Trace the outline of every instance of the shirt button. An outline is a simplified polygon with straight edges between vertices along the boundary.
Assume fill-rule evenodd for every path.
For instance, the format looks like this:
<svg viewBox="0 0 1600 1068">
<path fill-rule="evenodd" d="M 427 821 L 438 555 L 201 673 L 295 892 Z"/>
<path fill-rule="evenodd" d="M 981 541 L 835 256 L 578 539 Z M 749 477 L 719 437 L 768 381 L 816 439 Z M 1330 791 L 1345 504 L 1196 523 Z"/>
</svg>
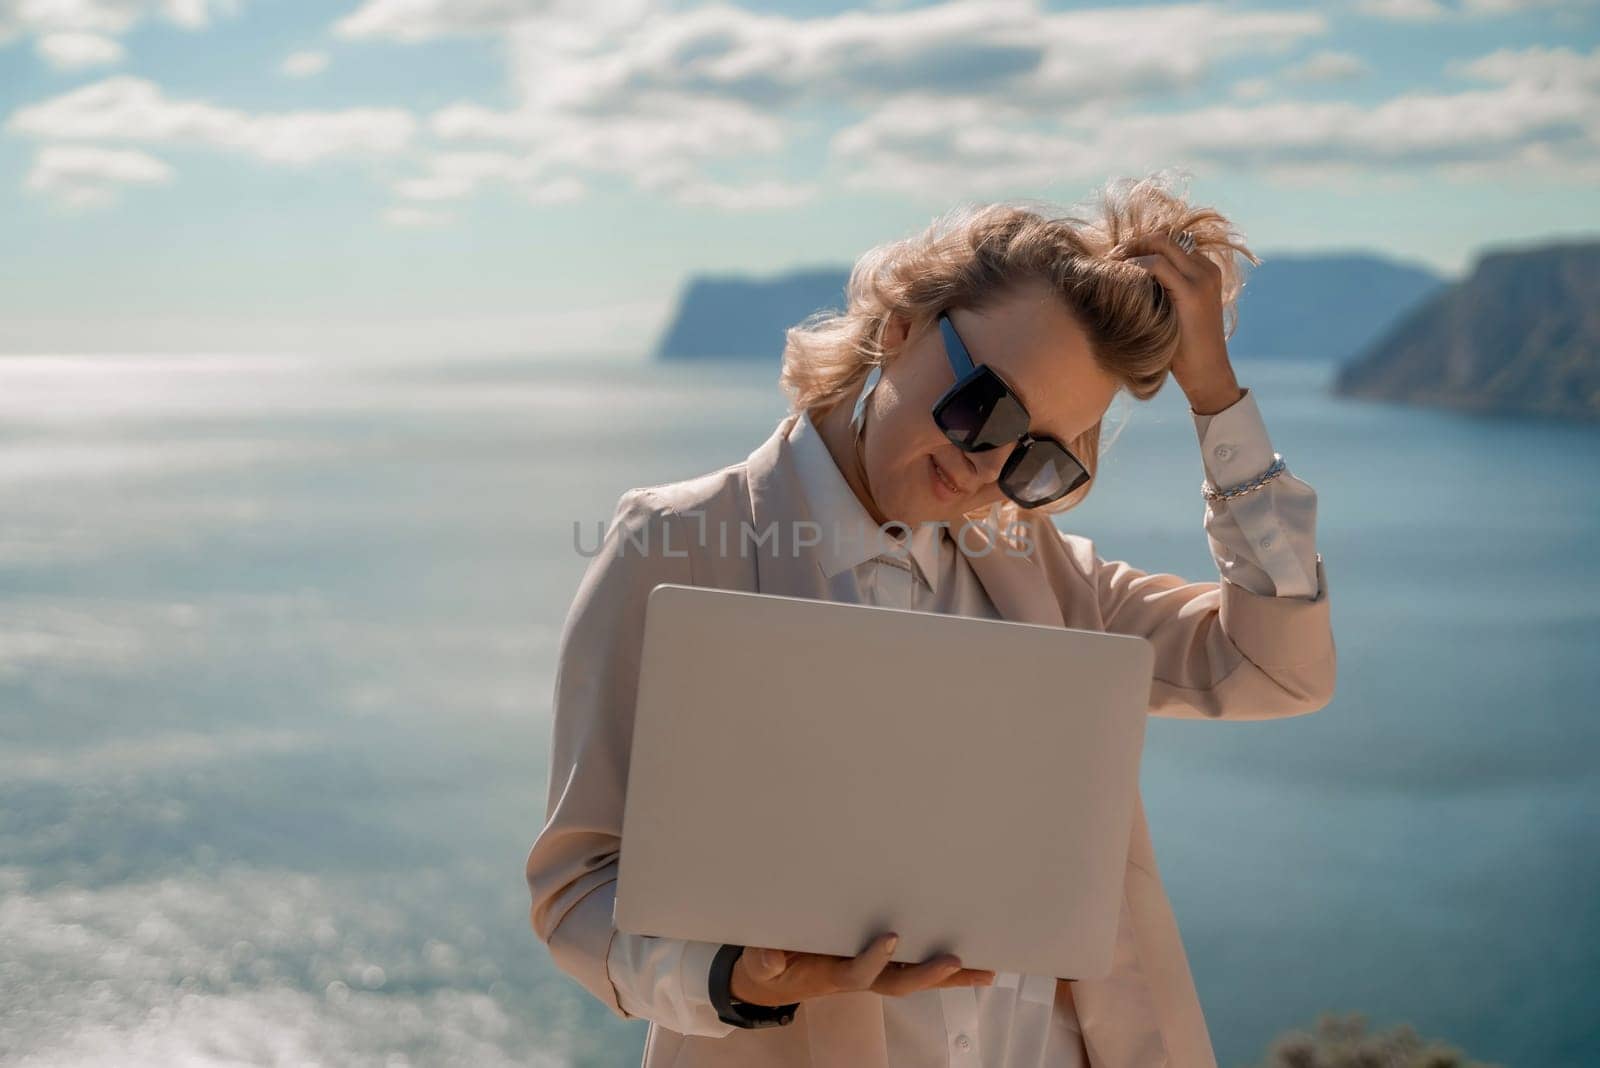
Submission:
<svg viewBox="0 0 1600 1068">
<path fill-rule="evenodd" d="M 959 1049 L 965 1051 L 970 1049 L 971 1045 L 971 1039 L 964 1033 L 957 1036 L 955 1043 Z"/>
<path fill-rule="evenodd" d="M 1231 458 L 1234 452 L 1233 446 L 1228 445 L 1219 445 L 1214 450 L 1214 455 L 1219 459 L 1225 461 Z"/>
<path fill-rule="evenodd" d="M 1273 543 L 1273 537 L 1269 535 L 1261 538 L 1258 543 L 1261 548 L 1266 549 L 1270 548 Z"/>
</svg>

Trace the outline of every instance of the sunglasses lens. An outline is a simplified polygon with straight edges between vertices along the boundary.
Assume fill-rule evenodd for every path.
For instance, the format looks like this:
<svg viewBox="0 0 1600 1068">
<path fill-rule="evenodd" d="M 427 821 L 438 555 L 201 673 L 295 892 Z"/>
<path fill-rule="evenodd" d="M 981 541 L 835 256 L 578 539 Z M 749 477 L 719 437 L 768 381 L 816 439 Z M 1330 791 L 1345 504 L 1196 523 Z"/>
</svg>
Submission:
<svg viewBox="0 0 1600 1068">
<path fill-rule="evenodd" d="M 1027 430 L 1027 416 L 1000 379 L 985 367 L 979 367 L 975 372 L 953 386 L 935 406 L 934 417 L 951 442 L 969 451 L 987 450 L 1016 441 Z"/>
<path fill-rule="evenodd" d="M 1029 416 L 1002 380 L 984 365 L 980 365 L 949 388 L 933 407 L 933 418 L 950 441 L 967 452 L 981 452 L 1019 442 L 1028 432 Z M 1023 508 L 1038 507 L 1067 495 L 1090 479 L 1086 470 L 1070 452 L 1051 439 L 1031 439 L 1008 456 L 998 481 L 1001 492 Z"/>
<path fill-rule="evenodd" d="M 1010 498 L 1025 507 L 1036 507 L 1064 496 L 1088 480 L 1088 474 L 1072 455 L 1052 442 L 1033 442 L 1012 456 L 1000 480 L 1000 488 Z"/>
</svg>

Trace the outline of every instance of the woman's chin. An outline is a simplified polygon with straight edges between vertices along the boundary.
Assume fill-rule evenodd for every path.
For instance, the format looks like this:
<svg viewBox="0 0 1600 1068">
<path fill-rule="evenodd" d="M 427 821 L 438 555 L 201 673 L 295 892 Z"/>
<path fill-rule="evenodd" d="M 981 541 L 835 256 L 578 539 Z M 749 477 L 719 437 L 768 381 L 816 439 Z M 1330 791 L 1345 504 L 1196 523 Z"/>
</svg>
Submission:
<svg viewBox="0 0 1600 1068">
<path fill-rule="evenodd" d="M 914 527 L 918 522 L 943 523 L 953 533 L 963 521 L 962 507 L 938 501 L 922 501 L 919 518 L 912 523 Z"/>
<path fill-rule="evenodd" d="M 943 499 L 930 488 L 923 492 L 905 495 L 894 503 L 895 507 L 891 514 L 896 515 L 914 531 L 920 524 L 937 522 L 944 523 L 953 533 L 964 521 L 964 513 L 980 506 L 969 497 Z"/>
</svg>

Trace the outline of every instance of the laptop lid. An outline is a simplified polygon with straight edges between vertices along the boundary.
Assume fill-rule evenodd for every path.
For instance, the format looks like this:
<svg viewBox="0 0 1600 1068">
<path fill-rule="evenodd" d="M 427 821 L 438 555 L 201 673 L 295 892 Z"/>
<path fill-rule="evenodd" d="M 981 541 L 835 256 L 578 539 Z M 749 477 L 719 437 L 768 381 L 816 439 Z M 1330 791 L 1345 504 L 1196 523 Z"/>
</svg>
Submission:
<svg viewBox="0 0 1600 1068">
<path fill-rule="evenodd" d="M 620 931 L 852 956 L 884 929 L 901 933 L 894 960 L 911 963 L 954 951 L 966 967 L 1077 979 L 1101 978 L 1111 970 L 1155 654 L 1151 642 L 1138 636 L 676 584 L 659 584 L 648 598 L 625 806 L 614 920 Z"/>
</svg>

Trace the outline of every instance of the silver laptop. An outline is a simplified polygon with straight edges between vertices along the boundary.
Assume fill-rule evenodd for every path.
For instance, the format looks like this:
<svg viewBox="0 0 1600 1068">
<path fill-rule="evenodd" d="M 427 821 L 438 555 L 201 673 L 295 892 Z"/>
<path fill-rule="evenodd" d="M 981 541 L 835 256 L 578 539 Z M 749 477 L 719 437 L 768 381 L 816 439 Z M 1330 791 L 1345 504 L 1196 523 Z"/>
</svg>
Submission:
<svg viewBox="0 0 1600 1068">
<path fill-rule="evenodd" d="M 895 961 L 918 962 L 940 952 L 955 952 L 966 967 L 1074 979 L 1098 979 L 1111 971 L 1155 653 L 1143 637 L 774 595 L 661 583 L 649 594 L 625 804 L 614 921 L 625 932 L 853 956 L 884 930 L 900 932 Z"/>
</svg>

